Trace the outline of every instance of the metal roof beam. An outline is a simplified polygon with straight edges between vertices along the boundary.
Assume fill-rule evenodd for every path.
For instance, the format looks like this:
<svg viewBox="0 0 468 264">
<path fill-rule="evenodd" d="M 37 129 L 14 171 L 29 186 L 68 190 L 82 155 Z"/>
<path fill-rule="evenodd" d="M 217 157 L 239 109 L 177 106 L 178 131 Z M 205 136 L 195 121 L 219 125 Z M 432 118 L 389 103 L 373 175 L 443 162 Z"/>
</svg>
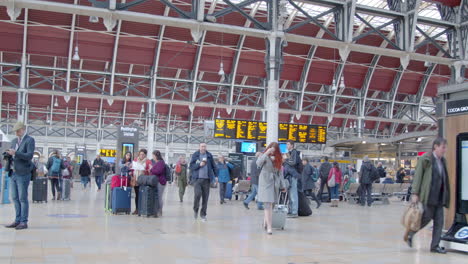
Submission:
<svg viewBox="0 0 468 264">
<path fill-rule="evenodd" d="M 202 22 L 190 19 L 185 19 L 127 11 L 111 10 L 86 6 L 82 6 L 48 1 L 28 0 L 15 0 L 15 6 L 19 8 L 27 8 L 31 9 L 70 14 L 75 14 L 87 16 L 110 17 L 117 20 L 131 21 L 140 23 L 164 25 L 182 28 L 207 31 L 220 32 L 229 32 L 232 34 L 245 35 L 264 39 L 269 36 L 270 31 L 229 25 L 206 22 Z M 432 56 L 411 52 L 386 49 L 366 45 L 346 43 L 340 41 L 316 38 L 285 33 L 285 39 L 289 42 L 322 46 L 330 48 L 344 48 L 348 47 L 351 51 L 382 55 L 399 58 L 408 55 L 410 60 L 427 61 L 447 65 L 452 65 L 455 60 L 446 58 Z M 4 0 L 0 0 L 0 6 L 7 6 L 10 1 Z M 359 4 L 355 7 L 359 11 Z"/>
</svg>

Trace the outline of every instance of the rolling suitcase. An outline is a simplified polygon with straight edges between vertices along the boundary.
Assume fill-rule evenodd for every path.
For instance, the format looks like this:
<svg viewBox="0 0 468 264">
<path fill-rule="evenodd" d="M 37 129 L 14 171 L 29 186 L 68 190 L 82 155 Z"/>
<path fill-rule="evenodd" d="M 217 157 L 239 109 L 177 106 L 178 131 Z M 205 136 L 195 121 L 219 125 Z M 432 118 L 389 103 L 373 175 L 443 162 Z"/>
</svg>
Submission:
<svg viewBox="0 0 468 264">
<path fill-rule="evenodd" d="M 157 214 L 159 205 L 157 188 L 156 187 L 146 186 L 140 186 L 139 188 L 138 213 L 139 216 L 148 216 L 146 217 L 155 216 L 156 218 Z"/>
<path fill-rule="evenodd" d="M 106 182 L 105 187 L 105 202 L 104 207 L 105 211 L 109 212 L 113 211 L 112 210 L 111 204 L 112 200 L 111 184 L 110 182 Z"/>
<path fill-rule="evenodd" d="M 288 205 L 287 193 L 285 193 L 285 195 L 284 199 L 281 199 L 282 195 L 282 193 L 280 193 L 278 201 L 279 201 L 279 204 L 276 204 L 273 209 L 272 216 L 272 228 L 284 230 L 287 216 L 288 212 Z"/>
<path fill-rule="evenodd" d="M 298 192 L 298 216 L 308 216 L 312 215 L 312 210 L 310 206 L 310 201 L 305 195 L 303 192 Z"/>
<path fill-rule="evenodd" d="M 38 177 L 33 181 L 32 200 L 34 202 L 46 202 L 47 204 L 47 184 L 48 178 L 44 177 Z"/>
<path fill-rule="evenodd" d="M 127 187 L 123 186 L 124 180 L 125 177 L 125 182 L 127 182 L 127 177 L 125 176 L 119 176 L 121 182 L 120 183 L 121 187 L 116 187 L 111 189 L 112 196 L 111 203 L 112 213 L 114 214 L 121 213 L 130 214 L 131 210 L 131 196 L 132 188 Z"/>
<path fill-rule="evenodd" d="M 226 187 L 225 198 L 231 200 L 232 198 L 232 193 L 233 189 L 231 181 L 230 183 L 229 181 L 226 185 Z"/>
<path fill-rule="evenodd" d="M 61 200 L 70 200 L 71 186 L 71 179 L 65 178 L 63 178 L 62 181 L 62 185 Z"/>
</svg>

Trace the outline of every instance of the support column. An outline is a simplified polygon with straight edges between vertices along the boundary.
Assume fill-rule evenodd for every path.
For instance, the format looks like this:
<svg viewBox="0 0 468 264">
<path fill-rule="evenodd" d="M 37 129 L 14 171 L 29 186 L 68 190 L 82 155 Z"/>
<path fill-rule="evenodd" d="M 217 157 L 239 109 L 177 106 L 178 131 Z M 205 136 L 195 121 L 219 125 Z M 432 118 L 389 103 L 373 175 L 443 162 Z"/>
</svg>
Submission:
<svg viewBox="0 0 468 264">
<path fill-rule="evenodd" d="M 27 62 L 27 39 L 28 25 L 27 27 L 28 19 L 28 9 L 25 9 L 24 20 L 23 40 L 22 53 L 21 63 L 20 76 L 20 85 L 17 94 L 17 121 L 27 124 L 27 101 L 28 97 L 27 86 L 27 68 L 26 70 Z"/>
<path fill-rule="evenodd" d="M 148 135 L 147 144 L 148 155 L 153 152 L 154 148 L 154 135 L 155 131 L 156 105 L 156 99 L 150 99 L 148 100 L 147 119 L 147 131 Z"/>
<path fill-rule="evenodd" d="M 283 25 L 286 20 L 287 12 L 281 12 L 282 9 L 285 9 L 285 2 L 281 0 L 272 0 L 269 5 L 269 10 L 270 14 L 269 18 L 272 25 L 272 30 L 269 37 L 267 39 L 267 52 L 265 62 L 266 62 L 267 84 L 267 94 L 265 106 L 268 126 L 267 129 L 267 144 L 278 141 L 278 131 L 279 109 L 279 83 L 281 68 L 283 63 L 282 54 L 282 49 L 284 45 L 284 38 Z"/>
</svg>

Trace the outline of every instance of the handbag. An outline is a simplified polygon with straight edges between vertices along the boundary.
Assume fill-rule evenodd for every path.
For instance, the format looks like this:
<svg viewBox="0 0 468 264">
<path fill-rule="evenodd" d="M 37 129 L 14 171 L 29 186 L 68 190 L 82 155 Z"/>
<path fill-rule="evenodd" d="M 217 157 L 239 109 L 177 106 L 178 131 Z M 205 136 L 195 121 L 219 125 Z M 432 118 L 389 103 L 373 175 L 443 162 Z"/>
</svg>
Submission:
<svg viewBox="0 0 468 264">
<path fill-rule="evenodd" d="M 62 170 L 62 176 L 65 177 L 70 176 L 69 170 L 66 168 Z"/>
<path fill-rule="evenodd" d="M 423 204 L 420 202 L 417 203 L 411 203 L 404 213 L 402 219 L 402 225 L 407 228 L 405 229 L 408 231 L 418 231 L 421 227 L 422 216 L 424 211 Z"/>
<path fill-rule="evenodd" d="M 332 176 L 327 182 L 328 187 L 332 188 L 336 186 L 335 176 L 335 172 L 333 170 Z"/>
</svg>

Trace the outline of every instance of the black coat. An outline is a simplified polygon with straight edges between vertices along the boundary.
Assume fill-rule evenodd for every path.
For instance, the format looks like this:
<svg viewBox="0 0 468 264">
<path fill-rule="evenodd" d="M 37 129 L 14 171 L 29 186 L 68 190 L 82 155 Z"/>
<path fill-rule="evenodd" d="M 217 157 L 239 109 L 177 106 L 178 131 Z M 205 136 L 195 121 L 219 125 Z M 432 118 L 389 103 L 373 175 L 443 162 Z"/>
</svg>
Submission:
<svg viewBox="0 0 468 264">
<path fill-rule="evenodd" d="M 327 162 L 326 162 L 320 165 L 319 172 L 321 180 L 327 182 L 328 180 L 329 174 L 332 167 L 331 163 Z"/>
<path fill-rule="evenodd" d="M 360 176 L 359 183 L 364 184 L 371 184 L 373 180 L 372 177 L 372 169 L 374 166 L 372 163 L 368 162 L 363 162 L 361 168 L 360 172 Z"/>
<path fill-rule="evenodd" d="M 80 167 L 79 171 L 79 175 L 82 176 L 87 176 L 91 175 L 91 169 L 88 163 L 87 162 L 83 162 Z"/>
</svg>

